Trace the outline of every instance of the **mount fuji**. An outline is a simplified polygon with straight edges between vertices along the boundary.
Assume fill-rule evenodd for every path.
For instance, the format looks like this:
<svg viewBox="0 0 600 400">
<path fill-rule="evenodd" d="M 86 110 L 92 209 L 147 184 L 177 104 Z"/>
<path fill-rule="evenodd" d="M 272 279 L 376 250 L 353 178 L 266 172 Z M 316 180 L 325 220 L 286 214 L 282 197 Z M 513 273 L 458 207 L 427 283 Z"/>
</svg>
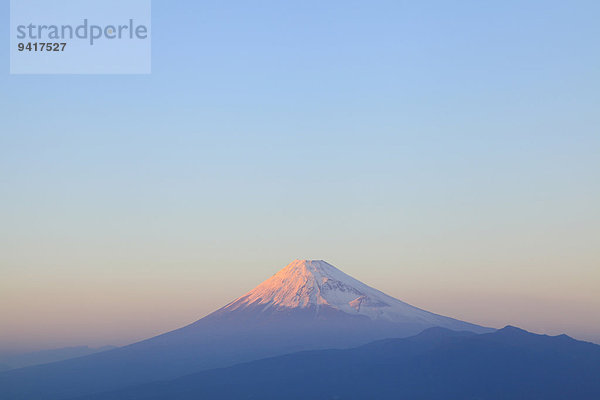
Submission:
<svg viewBox="0 0 600 400">
<path fill-rule="evenodd" d="M 405 332 L 394 335 L 409 335 L 434 326 L 444 327 L 455 330 L 467 330 L 480 333 L 484 329 L 475 325 L 435 314 L 410 305 L 368 286 L 322 260 L 294 260 L 294 261 L 251 291 L 214 313 L 211 317 L 223 316 L 229 313 L 250 313 L 257 318 L 261 318 L 285 315 L 296 312 L 309 314 L 317 319 L 333 318 L 361 318 L 361 322 L 368 324 L 384 324 L 395 325 L 394 329 Z"/>
<path fill-rule="evenodd" d="M 0 373 L 0 398 L 9 400 L 37 398 L 57 400 L 107 391 L 152 381 L 172 379 L 191 373 L 299 351 L 351 347 L 365 344 L 380 339 L 409 337 L 434 326 L 459 331 L 486 333 L 494 330 L 425 311 L 403 302 L 366 285 L 324 261 L 296 260 L 249 292 L 209 315 L 187 326 L 149 339 L 116 349 L 75 359 Z"/>
</svg>

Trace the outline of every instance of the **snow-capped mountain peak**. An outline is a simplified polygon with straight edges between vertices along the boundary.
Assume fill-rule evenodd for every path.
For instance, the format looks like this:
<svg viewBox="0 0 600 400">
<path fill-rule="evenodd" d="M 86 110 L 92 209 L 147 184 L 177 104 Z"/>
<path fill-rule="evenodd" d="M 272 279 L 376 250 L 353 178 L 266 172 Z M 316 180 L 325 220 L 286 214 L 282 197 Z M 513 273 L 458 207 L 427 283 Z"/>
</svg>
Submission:
<svg viewBox="0 0 600 400">
<path fill-rule="evenodd" d="M 234 302 L 242 301 L 237 304 L 236 308 L 251 304 L 259 304 L 271 307 L 304 308 L 323 305 L 336 306 L 348 303 L 364 295 L 356 286 L 360 286 L 360 283 L 324 261 L 310 260 L 294 260 L 294 261 L 251 291 Z"/>
<path fill-rule="evenodd" d="M 361 315 L 374 320 L 386 320 L 392 322 L 403 322 L 407 321 L 446 326 L 458 321 L 422 310 L 385 294 L 359 281 L 326 262 L 321 260 L 294 260 L 294 261 L 252 290 L 224 307 L 223 311 L 232 311 L 248 309 L 258 309 L 264 312 L 271 311 L 279 311 L 291 309 L 311 309 L 318 313 L 320 308 L 326 307 L 352 315 Z"/>
</svg>

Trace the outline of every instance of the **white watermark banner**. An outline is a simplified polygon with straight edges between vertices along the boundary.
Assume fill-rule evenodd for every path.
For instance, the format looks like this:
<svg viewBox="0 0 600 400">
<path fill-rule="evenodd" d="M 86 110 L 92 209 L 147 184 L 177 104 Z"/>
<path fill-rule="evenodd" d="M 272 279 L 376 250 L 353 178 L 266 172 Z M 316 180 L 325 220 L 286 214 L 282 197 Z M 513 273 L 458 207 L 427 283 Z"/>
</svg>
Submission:
<svg viewBox="0 0 600 400">
<path fill-rule="evenodd" d="M 10 74 L 149 74 L 151 70 L 151 0 L 15 0 L 11 0 L 10 21 Z"/>
</svg>

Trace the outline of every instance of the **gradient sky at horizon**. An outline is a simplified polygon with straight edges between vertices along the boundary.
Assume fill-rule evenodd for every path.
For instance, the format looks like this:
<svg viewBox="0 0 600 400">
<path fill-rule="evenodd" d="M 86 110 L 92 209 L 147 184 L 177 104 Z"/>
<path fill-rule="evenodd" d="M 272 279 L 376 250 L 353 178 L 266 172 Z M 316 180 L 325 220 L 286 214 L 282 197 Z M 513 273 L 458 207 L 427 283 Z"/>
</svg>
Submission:
<svg viewBox="0 0 600 400">
<path fill-rule="evenodd" d="M 8 24 L 0 25 L 5 68 L 0 77 L 0 351 L 28 350 L 76 345 L 126 344 L 188 324 L 244 293 L 296 258 L 324 259 L 356 278 L 402 300 L 434 312 L 493 327 L 510 324 L 541 333 L 564 333 L 600 344 L 600 4 L 595 1 L 410 2 L 402 1 L 319 1 L 285 2 L 153 1 L 153 74 L 144 76 L 8 76 Z M 0 12 L 6 22 L 10 11 L 6 1 Z"/>
</svg>

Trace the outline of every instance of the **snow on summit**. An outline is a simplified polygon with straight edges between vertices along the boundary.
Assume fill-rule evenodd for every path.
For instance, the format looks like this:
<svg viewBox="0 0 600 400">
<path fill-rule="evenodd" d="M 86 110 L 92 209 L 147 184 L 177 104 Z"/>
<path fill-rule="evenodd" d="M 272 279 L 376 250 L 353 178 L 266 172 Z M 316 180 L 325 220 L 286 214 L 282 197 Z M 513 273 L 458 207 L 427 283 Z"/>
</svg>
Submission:
<svg viewBox="0 0 600 400">
<path fill-rule="evenodd" d="M 353 278 L 325 261 L 319 260 L 295 260 L 284 268 L 255 288 L 226 306 L 223 311 L 243 310 L 249 308 L 273 311 L 285 309 L 313 309 L 318 312 L 320 307 L 327 307 L 353 315 L 362 315 L 374 320 L 386 320 L 392 322 L 413 322 L 433 324 L 444 326 L 453 325 L 458 321 L 422 310 L 385 294 Z"/>
</svg>

